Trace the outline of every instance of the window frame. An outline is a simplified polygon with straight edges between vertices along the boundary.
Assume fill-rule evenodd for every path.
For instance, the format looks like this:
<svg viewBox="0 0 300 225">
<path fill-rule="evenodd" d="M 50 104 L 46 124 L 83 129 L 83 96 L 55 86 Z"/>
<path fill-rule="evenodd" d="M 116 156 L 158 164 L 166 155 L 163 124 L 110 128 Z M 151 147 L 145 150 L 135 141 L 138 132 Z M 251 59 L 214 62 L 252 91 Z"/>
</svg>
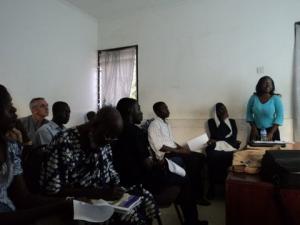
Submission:
<svg viewBox="0 0 300 225">
<path fill-rule="evenodd" d="M 127 46 L 114 48 L 108 49 L 98 50 L 98 54 L 97 77 L 97 105 L 98 111 L 100 108 L 100 101 L 101 103 L 100 94 L 100 56 L 102 52 L 109 51 L 118 51 L 130 48 L 135 48 L 136 52 L 136 98 L 137 102 L 139 102 L 139 98 L 138 77 L 138 45 L 130 45 L 132 46 Z"/>
</svg>

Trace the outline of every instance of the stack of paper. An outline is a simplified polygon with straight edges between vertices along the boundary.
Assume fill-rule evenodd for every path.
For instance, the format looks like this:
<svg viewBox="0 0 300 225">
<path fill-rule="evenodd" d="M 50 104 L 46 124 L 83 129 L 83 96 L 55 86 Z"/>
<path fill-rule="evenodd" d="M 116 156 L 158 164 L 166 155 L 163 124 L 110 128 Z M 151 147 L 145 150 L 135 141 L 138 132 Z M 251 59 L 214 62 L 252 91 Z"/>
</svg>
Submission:
<svg viewBox="0 0 300 225">
<path fill-rule="evenodd" d="M 168 164 L 169 171 L 182 177 L 183 177 L 187 174 L 186 173 L 185 169 L 180 166 L 171 160 L 170 160 L 166 158 L 166 160 Z"/>
<path fill-rule="evenodd" d="M 74 215 L 74 220 L 82 220 L 84 221 L 101 223 L 106 221 L 112 216 L 114 212 L 125 214 L 129 213 L 134 207 L 138 206 L 141 202 L 141 198 L 137 196 L 125 193 L 122 198 L 116 201 L 109 202 L 102 199 L 93 200 L 89 203 L 84 202 L 75 200 L 73 201 Z"/>
<path fill-rule="evenodd" d="M 97 200 L 92 200 L 92 203 L 95 205 L 99 205 L 106 204 L 114 208 L 115 212 L 122 213 L 126 213 L 130 212 L 133 208 L 140 204 L 141 200 L 141 198 L 137 196 L 128 194 L 129 193 L 125 193 L 120 200 L 112 201 L 107 202 L 101 199 Z"/>
<path fill-rule="evenodd" d="M 114 208 L 109 205 L 105 202 L 101 204 L 96 205 L 83 202 L 75 200 L 73 200 L 74 216 L 74 220 L 80 220 L 97 223 L 101 223 L 106 221 L 112 216 L 114 212 Z"/>
<path fill-rule="evenodd" d="M 207 143 L 209 139 L 206 133 L 202 135 L 192 139 L 187 142 L 187 144 L 190 150 L 196 152 L 202 153 L 202 151 L 207 145 Z"/>
<path fill-rule="evenodd" d="M 141 203 L 141 198 L 137 196 L 128 194 L 129 193 L 125 193 L 121 199 L 113 202 L 109 202 L 112 207 L 114 208 L 116 212 L 121 213 L 126 213 L 130 212 L 130 211 Z"/>
</svg>

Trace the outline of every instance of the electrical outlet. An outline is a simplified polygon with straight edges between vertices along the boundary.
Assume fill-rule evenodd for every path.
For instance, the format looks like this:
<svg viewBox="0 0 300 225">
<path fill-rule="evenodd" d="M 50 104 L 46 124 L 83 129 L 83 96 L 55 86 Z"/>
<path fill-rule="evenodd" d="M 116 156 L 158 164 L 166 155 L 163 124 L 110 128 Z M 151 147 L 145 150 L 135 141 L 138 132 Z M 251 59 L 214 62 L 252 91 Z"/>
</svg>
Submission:
<svg viewBox="0 0 300 225">
<path fill-rule="evenodd" d="M 256 69 L 257 74 L 264 74 L 264 66 L 258 66 Z"/>
</svg>

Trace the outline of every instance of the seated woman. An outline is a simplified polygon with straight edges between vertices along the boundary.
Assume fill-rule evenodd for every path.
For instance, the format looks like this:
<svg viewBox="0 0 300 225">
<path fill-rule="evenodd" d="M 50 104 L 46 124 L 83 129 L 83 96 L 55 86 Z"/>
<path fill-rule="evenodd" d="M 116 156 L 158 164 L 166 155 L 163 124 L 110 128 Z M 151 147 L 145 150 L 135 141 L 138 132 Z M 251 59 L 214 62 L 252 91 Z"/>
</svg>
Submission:
<svg viewBox="0 0 300 225">
<path fill-rule="evenodd" d="M 68 224 L 72 223 L 72 216 L 73 206 L 72 201 L 67 201 L 63 199 L 40 197 L 33 195 L 29 193 L 23 179 L 22 172 L 21 161 L 20 157 L 21 153 L 20 145 L 12 139 L 7 139 L 8 134 L 15 126 L 16 120 L 17 118 L 15 109 L 12 104 L 12 99 L 6 88 L 2 85 L 0 85 L 0 218 L 1 224 L 9 225 L 12 224 L 16 225 L 31 224 L 49 217 L 57 215 L 63 215 L 67 216 L 67 221 L 59 221 L 64 224 Z M 57 222 L 52 221 L 53 224 L 61 224 Z"/>
<path fill-rule="evenodd" d="M 119 112 L 114 107 L 103 107 L 91 122 L 67 130 L 56 135 L 50 144 L 46 147 L 47 156 L 42 169 L 41 181 L 43 188 L 48 194 L 64 196 L 84 197 L 96 199 L 116 200 L 122 197 L 124 190 L 120 185 L 120 181 L 119 176 L 113 167 L 112 154 L 110 143 L 119 135 L 123 128 L 123 122 Z M 141 196 L 141 203 L 130 213 L 123 216 L 114 215 L 109 222 L 119 224 L 129 224 L 142 225 L 151 224 L 152 219 L 158 215 L 158 210 L 154 202 L 152 195 L 146 190 L 139 186 L 128 187 L 126 191 L 132 194 Z"/>
<path fill-rule="evenodd" d="M 227 109 L 223 103 L 217 103 L 215 107 L 214 114 L 214 118 L 208 119 L 208 126 L 210 134 L 210 139 L 207 144 L 208 144 L 206 149 L 208 166 L 209 180 L 209 187 L 208 194 L 211 199 L 214 195 L 214 185 L 218 182 L 223 183 L 227 175 L 227 168 L 231 165 L 233 156 L 233 151 L 240 147 L 240 141 L 237 141 L 237 128 L 235 120 L 229 118 Z"/>
</svg>

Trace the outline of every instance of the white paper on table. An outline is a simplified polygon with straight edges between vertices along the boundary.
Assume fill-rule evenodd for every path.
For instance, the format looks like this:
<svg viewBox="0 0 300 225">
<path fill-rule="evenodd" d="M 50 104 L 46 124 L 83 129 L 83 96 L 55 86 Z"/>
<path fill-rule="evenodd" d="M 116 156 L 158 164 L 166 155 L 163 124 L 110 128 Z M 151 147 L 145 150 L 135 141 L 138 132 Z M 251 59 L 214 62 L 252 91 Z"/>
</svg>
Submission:
<svg viewBox="0 0 300 225">
<path fill-rule="evenodd" d="M 166 160 L 168 164 L 169 171 L 180 176 L 184 177 L 186 174 L 186 173 L 185 169 L 180 166 L 171 160 L 170 160 L 166 158 Z"/>
<path fill-rule="evenodd" d="M 209 139 L 206 133 L 204 133 L 204 134 L 192 139 L 187 142 L 187 144 L 190 150 L 196 152 L 202 153 L 202 149 L 204 149 L 207 145 L 207 143 Z"/>
<path fill-rule="evenodd" d="M 95 205 L 75 200 L 73 200 L 74 216 L 74 220 L 82 220 L 90 222 L 97 222 L 99 223 L 107 221 L 113 214 L 115 209 L 104 202 L 103 204 L 99 204 Z"/>
</svg>

